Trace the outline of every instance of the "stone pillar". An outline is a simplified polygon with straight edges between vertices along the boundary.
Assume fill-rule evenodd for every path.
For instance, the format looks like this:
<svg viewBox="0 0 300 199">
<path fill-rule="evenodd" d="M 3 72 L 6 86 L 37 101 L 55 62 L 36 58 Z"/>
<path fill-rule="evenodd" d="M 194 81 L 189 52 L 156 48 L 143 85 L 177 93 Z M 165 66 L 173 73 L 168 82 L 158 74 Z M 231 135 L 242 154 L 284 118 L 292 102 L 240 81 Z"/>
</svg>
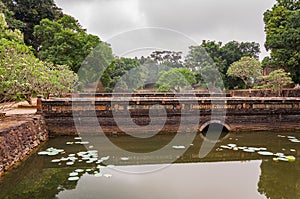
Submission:
<svg viewBox="0 0 300 199">
<path fill-rule="evenodd" d="M 43 96 L 39 95 L 37 97 L 37 113 L 42 113 L 42 104 L 41 106 L 42 97 Z"/>
</svg>

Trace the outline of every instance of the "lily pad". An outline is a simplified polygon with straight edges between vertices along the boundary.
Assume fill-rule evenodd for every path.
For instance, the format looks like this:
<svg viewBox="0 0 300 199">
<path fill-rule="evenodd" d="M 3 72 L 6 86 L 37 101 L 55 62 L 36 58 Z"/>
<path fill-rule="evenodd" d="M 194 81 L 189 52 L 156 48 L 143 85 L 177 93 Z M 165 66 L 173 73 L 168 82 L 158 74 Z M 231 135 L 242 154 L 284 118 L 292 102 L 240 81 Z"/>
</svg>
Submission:
<svg viewBox="0 0 300 199">
<path fill-rule="evenodd" d="M 50 161 L 53 163 L 57 163 L 61 161 L 60 159 L 54 159 Z"/>
<path fill-rule="evenodd" d="M 232 148 L 238 146 L 235 144 L 228 144 L 228 146 Z"/>
<path fill-rule="evenodd" d="M 67 145 L 71 145 L 75 143 L 73 142 L 66 142 Z"/>
<path fill-rule="evenodd" d="M 71 181 L 78 181 L 80 178 L 76 176 L 77 177 L 69 177 L 68 180 Z"/>
<path fill-rule="evenodd" d="M 44 151 L 40 151 L 42 152 L 38 152 L 38 155 L 48 155 L 48 152 Z"/>
<path fill-rule="evenodd" d="M 74 165 L 74 162 L 67 162 L 66 165 L 70 166 Z"/>
<path fill-rule="evenodd" d="M 257 152 L 255 150 L 246 148 L 247 149 L 243 149 L 244 152 L 247 152 L 252 153 Z"/>
<path fill-rule="evenodd" d="M 84 170 L 82 169 L 76 169 L 75 172 L 80 173 L 84 172 Z"/>
<path fill-rule="evenodd" d="M 300 143 L 300 140 L 296 139 L 290 139 L 291 142 L 296 143 Z"/>
<path fill-rule="evenodd" d="M 284 157 L 278 157 L 278 160 L 286 162 L 288 162 L 288 159 Z"/>
<path fill-rule="evenodd" d="M 274 154 L 272 152 L 264 151 L 259 151 L 258 154 L 266 156 L 273 156 Z"/>
<path fill-rule="evenodd" d="M 78 176 L 78 173 L 77 172 L 73 172 L 68 175 L 71 177 Z"/>
<path fill-rule="evenodd" d="M 293 156 L 286 156 L 285 158 L 290 162 L 293 162 L 297 159 Z"/>
<path fill-rule="evenodd" d="M 231 149 L 231 147 L 223 145 L 222 145 L 219 147 L 226 149 Z"/>
<path fill-rule="evenodd" d="M 183 146 L 172 146 L 173 149 L 185 149 L 187 147 Z"/>
</svg>

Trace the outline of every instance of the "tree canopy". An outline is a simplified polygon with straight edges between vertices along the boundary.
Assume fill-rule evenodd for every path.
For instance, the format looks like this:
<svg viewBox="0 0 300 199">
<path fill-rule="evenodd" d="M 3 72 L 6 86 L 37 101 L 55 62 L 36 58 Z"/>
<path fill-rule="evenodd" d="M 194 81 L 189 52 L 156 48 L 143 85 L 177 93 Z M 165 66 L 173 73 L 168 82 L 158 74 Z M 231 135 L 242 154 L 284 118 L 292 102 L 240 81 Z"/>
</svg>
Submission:
<svg viewBox="0 0 300 199">
<path fill-rule="evenodd" d="M 295 82 L 300 82 L 300 42 L 299 38 L 300 32 L 300 2 L 297 0 L 277 0 L 277 2 L 272 9 L 268 10 L 264 13 L 264 17 L 266 37 L 266 41 L 265 46 L 267 50 L 271 50 L 271 57 L 264 60 L 265 65 L 270 66 L 276 68 L 280 67 L 285 69 L 291 74 L 292 78 Z"/>
<path fill-rule="evenodd" d="M 109 46 L 102 42 L 100 40 L 98 37 L 87 33 L 81 26 L 77 20 L 70 16 L 66 15 L 56 21 L 52 21 L 48 19 L 43 19 L 39 25 L 35 26 L 34 33 L 36 40 L 39 45 L 37 54 L 40 59 L 56 64 L 63 65 L 68 65 L 74 72 L 78 72 L 79 69 L 82 63 L 85 59 L 91 52 L 95 48 L 100 46 L 104 48 L 109 48 Z"/>
<path fill-rule="evenodd" d="M 12 27 L 15 28 L 22 28 L 20 29 L 24 35 L 24 39 L 26 44 L 30 46 L 36 47 L 35 39 L 33 34 L 35 25 L 38 25 L 42 19 L 46 19 L 53 20 L 60 18 L 62 16 L 62 12 L 56 5 L 54 1 L 55 0 L 1 0 L 7 7 L 8 9 L 14 13 L 14 18 L 17 20 L 21 21 L 24 25 L 23 27 Z"/>
<path fill-rule="evenodd" d="M 159 91 L 171 91 L 180 92 L 180 90 L 190 87 L 191 88 L 193 84 L 197 83 L 193 72 L 186 68 L 174 68 L 168 71 L 164 71 L 160 73 L 160 76 L 157 82 L 158 90 Z"/>
<path fill-rule="evenodd" d="M 240 84 L 239 79 L 231 77 L 227 75 L 227 71 L 230 65 L 235 62 L 240 60 L 242 57 L 247 56 L 251 57 L 258 58 L 258 54 L 260 53 L 260 47 L 258 43 L 252 42 L 242 42 L 232 41 L 222 45 L 222 42 L 210 41 L 203 41 L 201 45 L 197 46 L 191 46 L 189 53 L 186 58 L 185 62 L 185 66 L 195 71 L 201 72 L 201 69 L 207 68 L 203 71 L 207 71 L 210 69 L 215 68 L 215 72 L 218 70 L 223 80 L 225 88 L 232 88 Z M 198 81 L 202 81 L 199 78 Z"/>
<path fill-rule="evenodd" d="M 254 86 L 254 83 L 257 79 L 259 77 L 262 75 L 262 67 L 260 62 L 254 58 L 248 57 L 242 57 L 240 61 L 235 62 L 232 64 L 230 66 L 227 72 L 227 75 L 237 77 L 243 80 L 246 85 L 250 88 L 250 87 Z"/>
<path fill-rule="evenodd" d="M 129 75 L 125 75 L 130 71 L 132 71 L 140 66 L 140 64 L 137 60 L 129 58 L 120 58 L 113 61 L 112 62 L 104 72 L 104 73 L 101 79 L 102 84 L 107 88 L 106 91 L 110 91 L 111 92 L 115 87 L 118 83 L 118 89 L 122 89 L 124 90 L 129 89 L 135 87 L 135 84 L 138 84 L 138 81 L 141 80 L 141 75 L 144 71 L 140 71 L 136 73 Z"/>
<path fill-rule="evenodd" d="M 0 102 L 4 102 L 22 100 L 26 100 L 31 103 L 31 97 L 38 94 L 41 94 L 45 96 L 49 96 L 49 94 L 60 96 L 71 91 L 74 87 L 77 77 L 73 72 L 68 69 L 68 66 L 57 66 L 50 63 L 43 62 L 36 58 L 33 53 L 31 48 L 24 44 L 22 33 L 17 29 L 13 31 L 9 29 L 3 13 L 0 13 L 0 36 L 1 34 L 0 43 Z"/>
<path fill-rule="evenodd" d="M 279 97 L 281 95 L 280 93 L 283 87 L 293 83 L 292 78 L 291 78 L 289 73 L 288 73 L 283 69 L 278 69 L 273 71 L 268 75 L 260 77 L 260 80 L 262 84 L 261 86 L 257 86 L 256 88 L 268 89 L 272 89 L 273 91 L 278 92 Z"/>
</svg>

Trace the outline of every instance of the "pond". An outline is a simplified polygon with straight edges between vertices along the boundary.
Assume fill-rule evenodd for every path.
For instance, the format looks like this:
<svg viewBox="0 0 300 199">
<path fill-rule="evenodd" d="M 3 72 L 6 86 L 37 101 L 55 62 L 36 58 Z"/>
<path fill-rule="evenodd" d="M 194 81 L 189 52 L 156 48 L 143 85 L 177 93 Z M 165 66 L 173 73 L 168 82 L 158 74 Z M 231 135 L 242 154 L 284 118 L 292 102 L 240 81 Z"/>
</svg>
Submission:
<svg viewBox="0 0 300 199">
<path fill-rule="evenodd" d="M 243 133 L 229 134 L 220 141 L 215 143 L 211 152 L 203 158 L 199 158 L 199 152 L 204 140 L 203 136 L 197 134 L 195 138 L 188 134 L 182 134 L 177 137 L 175 145 L 172 141 L 175 135 L 161 135 L 146 139 L 138 139 L 126 136 L 108 138 L 99 136 L 69 137 L 60 137 L 52 138 L 42 146 L 24 162 L 6 175 L 0 178 L 0 198 L 95 198 L 114 199 L 118 198 L 131 199 L 150 199 L 213 198 L 254 199 L 259 198 L 284 199 L 291 199 L 300 198 L 300 139 L 300 134 L 295 132 L 280 133 L 276 132 L 251 132 Z M 190 139 L 194 141 L 187 144 Z"/>
</svg>

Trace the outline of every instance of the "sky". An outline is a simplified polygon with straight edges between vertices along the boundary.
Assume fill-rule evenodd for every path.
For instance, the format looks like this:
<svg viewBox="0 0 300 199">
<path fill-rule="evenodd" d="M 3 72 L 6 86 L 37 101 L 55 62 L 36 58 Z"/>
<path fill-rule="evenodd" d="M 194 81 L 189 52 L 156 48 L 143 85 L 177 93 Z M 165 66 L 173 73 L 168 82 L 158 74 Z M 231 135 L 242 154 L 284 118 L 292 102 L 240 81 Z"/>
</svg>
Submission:
<svg viewBox="0 0 300 199">
<path fill-rule="evenodd" d="M 264 47 L 265 38 L 263 17 L 263 13 L 275 4 L 275 0 L 55 0 L 58 6 L 62 8 L 64 12 L 78 19 L 82 26 L 87 29 L 89 33 L 97 35 L 104 41 L 110 43 L 115 54 L 119 56 L 125 55 L 132 56 L 136 55 L 139 56 L 148 51 L 168 49 L 168 50 L 183 51 L 187 50 L 188 45 L 197 45 L 201 44 L 202 40 L 211 40 L 220 41 L 226 43 L 233 40 L 240 41 L 252 41 L 260 43 L 262 52 L 260 56 L 260 59 L 268 55 Z"/>
</svg>

